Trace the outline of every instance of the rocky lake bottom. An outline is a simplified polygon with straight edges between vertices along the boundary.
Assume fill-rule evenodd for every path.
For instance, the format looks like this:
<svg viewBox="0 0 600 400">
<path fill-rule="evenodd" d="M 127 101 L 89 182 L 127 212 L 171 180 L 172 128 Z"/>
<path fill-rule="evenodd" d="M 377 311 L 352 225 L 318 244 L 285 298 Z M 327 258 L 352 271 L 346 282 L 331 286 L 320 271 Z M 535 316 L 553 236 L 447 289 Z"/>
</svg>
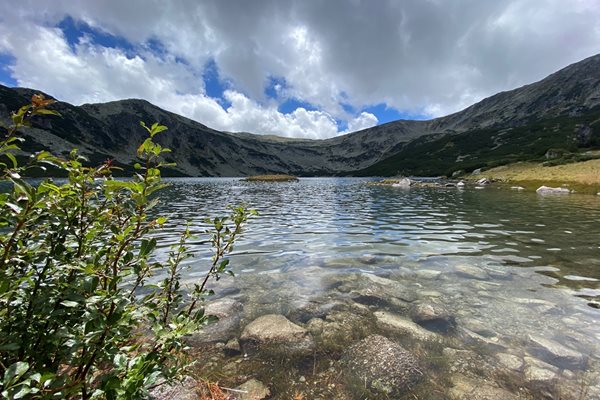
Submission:
<svg viewBox="0 0 600 400">
<path fill-rule="evenodd" d="M 196 364 L 193 376 L 219 384 L 234 399 L 600 399 L 600 311 L 598 307 L 600 270 L 599 243 L 600 198 L 592 196 L 551 197 L 489 189 L 430 189 L 404 190 L 369 186 L 359 179 L 310 179 L 288 184 L 242 183 L 231 179 L 173 181 L 170 204 L 163 209 L 175 221 L 191 220 L 200 229 L 200 216 L 223 209 L 223 204 L 245 202 L 261 215 L 251 222 L 231 259 L 236 278 L 223 278 L 211 286 L 217 294 L 206 303 L 206 313 L 220 319 L 187 339 Z M 209 255 L 202 240 L 197 241 L 197 258 L 185 280 L 192 282 L 205 272 L 199 261 Z M 175 228 L 161 239 L 176 241 Z M 191 206 L 195 202 L 202 204 L 202 210 Z"/>
</svg>

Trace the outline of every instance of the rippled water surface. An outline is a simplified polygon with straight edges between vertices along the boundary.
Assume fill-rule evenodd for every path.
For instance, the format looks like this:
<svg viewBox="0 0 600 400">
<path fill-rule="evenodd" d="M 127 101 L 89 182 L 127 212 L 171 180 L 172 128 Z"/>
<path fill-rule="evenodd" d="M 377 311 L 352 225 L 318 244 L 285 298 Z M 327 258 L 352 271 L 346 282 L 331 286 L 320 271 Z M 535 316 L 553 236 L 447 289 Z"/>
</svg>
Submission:
<svg viewBox="0 0 600 400">
<path fill-rule="evenodd" d="M 251 316 L 274 312 L 288 315 L 318 298 L 327 298 L 328 292 L 337 290 L 333 280 L 358 274 L 381 277 L 402 283 L 421 300 L 442 302 L 456 317 L 458 325 L 511 349 L 511 353 L 528 351 L 529 335 L 540 335 L 563 344 L 596 360 L 600 347 L 600 312 L 597 308 L 600 290 L 600 196 L 576 195 L 543 196 L 496 187 L 458 189 L 452 188 L 398 188 L 367 185 L 368 180 L 355 178 L 309 178 L 290 183 L 243 182 L 238 179 L 208 178 L 204 179 L 174 179 L 164 195 L 159 212 L 170 215 L 172 226 L 161 234 L 163 246 L 175 242 L 184 221 L 191 221 L 193 230 L 202 230 L 204 217 L 222 214 L 228 204 L 244 203 L 260 212 L 249 223 L 231 258 L 236 278 L 224 278 L 216 284 L 217 293 L 233 295 L 241 299 Z M 205 243 L 200 239 L 192 244 L 196 257 L 186 278 L 192 281 L 206 272 L 209 254 Z"/>
<path fill-rule="evenodd" d="M 223 215 L 228 204 L 245 204 L 261 214 L 248 224 L 245 236 L 239 243 L 233 260 L 238 273 L 251 269 L 257 272 L 288 271 L 313 266 L 353 269 L 357 268 L 375 273 L 380 269 L 436 267 L 443 271 L 458 262 L 502 268 L 522 267 L 531 272 L 535 271 L 556 278 L 548 281 L 551 286 L 568 288 L 574 293 L 593 294 L 600 286 L 597 282 L 600 278 L 600 197 L 581 195 L 540 195 L 495 188 L 461 190 L 433 188 L 414 188 L 406 191 L 398 188 L 366 185 L 367 179 L 309 178 L 290 183 L 245 182 L 229 178 L 171 179 L 171 186 L 163 195 L 160 211 L 182 226 L 188 220 L 198 229 L 206 216 Z M 177 241 L 178 228 L 171 226 L 163 238 L 164 245 Z M 204 247 L 198 243 L 197 253 L 202 256 Z"/>
</svg>

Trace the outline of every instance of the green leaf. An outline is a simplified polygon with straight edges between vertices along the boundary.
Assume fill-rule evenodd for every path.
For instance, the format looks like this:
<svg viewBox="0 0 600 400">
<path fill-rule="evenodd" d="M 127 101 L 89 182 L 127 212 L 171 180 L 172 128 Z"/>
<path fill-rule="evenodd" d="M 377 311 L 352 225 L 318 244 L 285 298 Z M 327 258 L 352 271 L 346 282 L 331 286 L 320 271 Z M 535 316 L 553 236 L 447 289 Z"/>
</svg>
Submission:
<svg viewBox="0 0 600 400">
<path fill-rule="evenodd" d="M 32 392 L 32 388 L 30 386 L 23 384 L 19 390 L 14 394 L 13 399 L 19 399 L 23 398 Z"/>
<path fill-rule="evenodd" d="M 0 351 L 14 351 L 19 350 L 20 347 L 19 344 L 15 343 L 5 343 L 7 344 L 0 345 Z M 2 292 L 1 290 L 0 293 Z"/>
<path fill-rule="evenodd" d="M 221 271 L 225 269 L 228 265 L 230 261 L 229 259 L 225 259 L 223 260 L 222 260 L 219 266 L 219 270 Z"/>
<path fill-rule="evenodd" d="M 60 304 L 66 307 L 71 308 L 79 306 L 79 304 L 78 302 L 67 300 L 65 300 L 60 303 Z"/>
<path fill-rule="evenodd" d="M 32 114 L 47 115 L 52 115 L 61 116 L 61 114 L 57 111 L 48 109 L 40 108 L 42 109 L 38 109 L 34 110 Z"/>
<path fill-rule="evenodd" d="M 19 206 L 15 204 L 8 202 L 6 202 L 5 205 L 9 208 L 16 214 L 20 214 L 22 211 L 22 207 Z"/>
<path fill-rule="evenodd" d="M 18 164 L 15 156 L 11 153 L 5 153 L 4 155 L 10 159 L 13 165 L 13 168 L 17 168 Z"/>
<path fill-rule="evenodd" d="M 5 372 L 3 380 L 3 386 L 8 387 L 10 386 L 26 373 L 29 368 L 29 363 L 20 361 L 9 366 L 9 367 Z"/>
<path fill-rule="evenodd" d="M 161 125 L 157 123 L 154 123 L 151 128 L 150 131 L 150 136 L 153 137 L 157 134 L 168 129 L 166 126 Z"/>
<path fill-rule="evenodd" d="M 146 256 L 153 251 L 156 246 L 157 243 L 156 238 L 153 238 L 149 240 L 147 239 L 143 239 L 141 243 L 140 250 L 140 257 L 144 257 Z"/>
</svg>

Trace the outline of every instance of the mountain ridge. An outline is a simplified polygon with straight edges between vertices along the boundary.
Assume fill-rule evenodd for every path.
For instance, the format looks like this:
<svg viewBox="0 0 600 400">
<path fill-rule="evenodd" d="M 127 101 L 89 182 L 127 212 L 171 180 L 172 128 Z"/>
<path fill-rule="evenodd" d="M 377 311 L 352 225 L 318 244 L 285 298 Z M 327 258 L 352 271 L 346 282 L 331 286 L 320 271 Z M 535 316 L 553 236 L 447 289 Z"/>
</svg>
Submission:
<svg viewBox="0 0 600 400">
<path fill-rule="evenodd" d="M 283 173 L 303 176 L 368 174 L 389 175 L 399 172 L 411 173 L 411 167 L 393 168 L 375 168 L 380 163 L 393 163 L 399 156 L 402 167 L 403 153 L 421 143 L 429 145 L 439 140 L 446 140 L 457 135 L 477 135 L 476 140 L 495 137 L 504 129 L 519 129 L 558 117 L 578 121 L 600 106 L 600 55 L 595 55 L 568 66 L 539 81 L 508 91 L 498 93 L 453 114 L 425 121 L 399 120 L 333 138 L 317 140 L 255 135 L 251 133 L 217 131 L 201 123 L 162 109 L 143 99 L 129 99 L 76 106 L 61 101 L 55 105 L 64 117 L 36 123 L 32 130 L 24 133 L 30 142 L 26 150 L 32 151 L 43 148 L 62 154 L 74 147 L 78 148 L 93 161 L 111 157 L 123 165 L 131 165 L 137 144 L 143 140 L 143 132 L 138 125 L 140 120 L 151 123 L 157 121 L 169 127 L 169 132 L 159 140 L 174 150 L 172 160 L 179 166 L 171 172 L 176 175 L 207 176 L 238 176 L 269 173 Z M 27 102 L 35 90 L 24 88 L 10 88 L 0 85 L 0 118 L 7 120 L 9 113 Z M 463 155 L 459 154 L 453 164 L 449 158 L 440 170 L 464 169 L 465 165 L 460 160 Z M 544 140 L 548 126 L 529 135 L 534 142 L 541 138 L 540 145 L 548 143 Z M 436 156 L 430 151 L 420 153 L 423 158 Z M 561 135 L 567 137 L 573 133 L 564 131 Z M 594 138 L 597 130 L 594 126 L 591 134 Z M 543 149 L 535 147 L 536 156 Z M 490 146 L 488 153 L 498 150 Z M 468 167 L 477 165 L 475 160 Z"/>
</svg>

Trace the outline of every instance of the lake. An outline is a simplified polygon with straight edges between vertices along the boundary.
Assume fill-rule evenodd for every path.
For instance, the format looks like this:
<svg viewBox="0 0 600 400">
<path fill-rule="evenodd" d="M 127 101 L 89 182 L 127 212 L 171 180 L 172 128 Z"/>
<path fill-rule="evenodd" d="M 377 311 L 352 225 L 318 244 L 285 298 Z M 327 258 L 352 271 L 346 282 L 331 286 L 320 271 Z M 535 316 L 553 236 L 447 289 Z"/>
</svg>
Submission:
<svg viewBox="0 0 600 400">
<path fill-rule="evenodd" d="M 521 386 L 555 396 L 564 389 L 585 391 L 586 399 L 600 395 L 597 385 L 600 344 L 600 195 L 540 195 L 493 185 L 483 188 L 399 188 L 368 185 L 369 178 L 306 178 L 292 183 L 244 182 L 233 178 L 183 178 L 169 180 L 171 186 L 163 192 L 158 212 L 170 218 L 169 227 L 158 235 L 164 250 L 175 241 L 186 220 L 190 222 L 193 231 L 202 231 L 204 217 L 224 214 L 227 205 L 244 203 L 260 213 L 250 220 L 230 259 L 235 278 L 226 277 L 213 284 L 217 298 L 222 296 L 237 299 L 244 305 L 242 325 L 264 314 L 282 314 L 294 322 L 310 328 L 312 319 L 332 320 L 329 313 L 352 306 L 376 332 L 395 332 L 404 345 L 425 349 L 424 357 L 437 379 L 456 386 L 456 376 L 472 378 L 470 368 L 481 368 L 480 375 L 500 382 L 504 388 Z M 447 328 L 413 324 L 409 319 L 415 304 L 430 304 L 443 310 Z M 200 237 L 189 244 L 195 255 L 184 280 L 192 282 L 205 274 L 209 264 L 206 237 Z M 418 335 L 423 326 L 442 339 L 443 346 L 416 344 L 405 337 Z M 403 317 L 412 324 L 403 331 L 386 317 Z M 320 353 L 321 362 L 334 360 L 339 354 L 334 349 Z M 449 359 L 443 368 L 433 360 L 433 354 Z M 337 341 L 342 348 L 358 338 L 347 335 L 347 343 Z M 469 357 L 481 357 L 481 361 L 469 363 Z M 286 378 L 293 384 L 299 377 Z M 299 375 L 307 372 L 295 366 Z"/>
</svg>

